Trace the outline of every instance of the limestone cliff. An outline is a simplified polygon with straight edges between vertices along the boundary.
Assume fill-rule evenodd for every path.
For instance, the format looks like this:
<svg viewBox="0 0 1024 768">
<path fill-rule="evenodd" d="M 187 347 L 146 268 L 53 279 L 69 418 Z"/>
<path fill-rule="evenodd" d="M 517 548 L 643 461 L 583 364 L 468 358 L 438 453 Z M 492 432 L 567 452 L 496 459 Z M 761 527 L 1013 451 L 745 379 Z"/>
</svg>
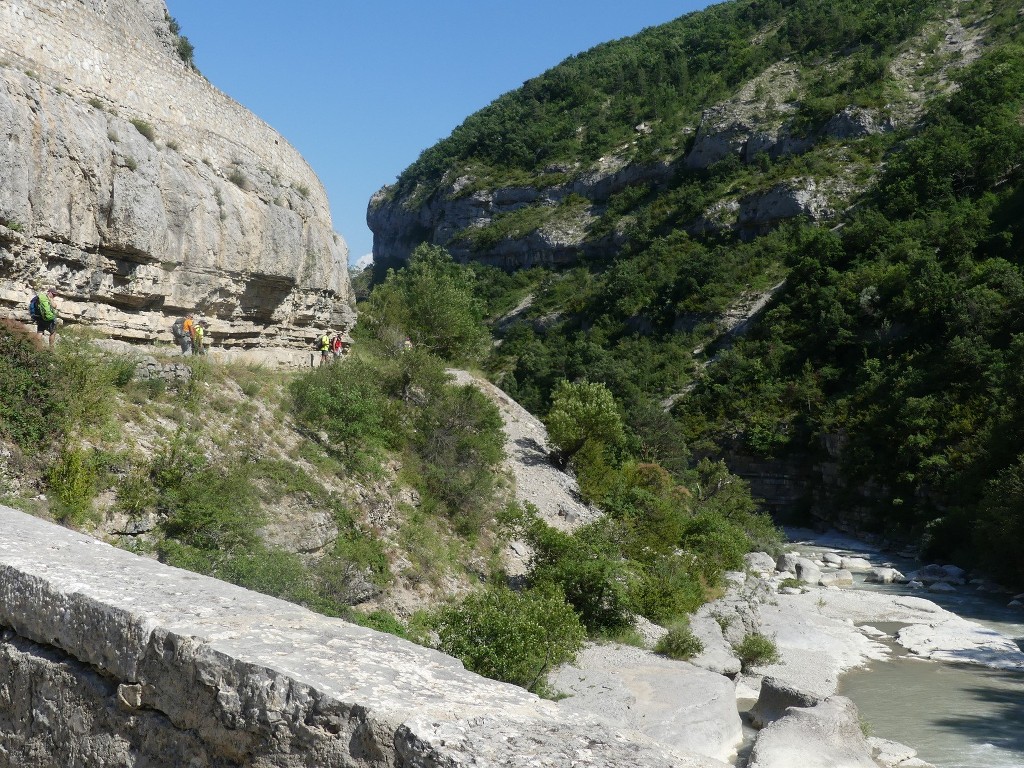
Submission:
<svg viewBox="0 0 1024 768">
<path fill-rule="evenodd" d="M 172 317 L 192 308 L 211 320 L 211 336 L 221 345 L 246 348 L 306 345 L 320 328 L 349 326 L 354 321 L 345 242 L 333 232 L 326 193 L 308 164 L 278 133 L 211 85 L 178 57 L 163 0 L 14 0 L 0 4 L 0 240 L 0 312 L 24 320 L 27 297 L 38 286 L 58 289 L 64 321 L 93 325 L 116 337 L 138 342 L 169 340 Z"/>
</svg>

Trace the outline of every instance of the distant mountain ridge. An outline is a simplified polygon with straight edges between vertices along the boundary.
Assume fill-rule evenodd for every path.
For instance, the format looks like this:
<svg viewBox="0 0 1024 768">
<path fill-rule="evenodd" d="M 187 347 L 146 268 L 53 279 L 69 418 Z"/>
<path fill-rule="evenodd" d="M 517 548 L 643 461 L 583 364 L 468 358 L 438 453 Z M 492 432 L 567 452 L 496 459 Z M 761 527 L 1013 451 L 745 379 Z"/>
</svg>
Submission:
<svg viewBox="0 0 1024 768">
<path fill-rule="evenodd" d="M 976 58 L 983 25 L 963 26 L 954 3 L 925 0 L 907 4 L 877 2 L 827 4 L 802 0 L 782 3 L 728 2 L 575 56 L 471 116 L 446 139 L 426 151 L 399 179 L 373 196 L 368 210 L 376 263 L 401 263 L 422 240 L 446 246 L 458 259 L 514 268 L 542 264 L 567 264 L 615 253 L 627 239 L 625 213 L 617 195 L 646 186 L 652 194 L 669 191 L 684 178 L 701 181 L 709 173 L 737 181 L 736 161 L 748 170 L 739 195 L 723 184 L 706 192 L 700 206 L 676 207 L 675 216 L 692 233 L 738 230 L 751 235 L 797 215 L 827 221 L 854 200 L 874 164 L 866 161 L 810 172 L 788 158 L 830 155 L 824 144 L 856 145 L 860 140 L 913 125 L 922 113 L 923 94 L 936 95 L 948 87 L 947 72 Z"/>
</svg>

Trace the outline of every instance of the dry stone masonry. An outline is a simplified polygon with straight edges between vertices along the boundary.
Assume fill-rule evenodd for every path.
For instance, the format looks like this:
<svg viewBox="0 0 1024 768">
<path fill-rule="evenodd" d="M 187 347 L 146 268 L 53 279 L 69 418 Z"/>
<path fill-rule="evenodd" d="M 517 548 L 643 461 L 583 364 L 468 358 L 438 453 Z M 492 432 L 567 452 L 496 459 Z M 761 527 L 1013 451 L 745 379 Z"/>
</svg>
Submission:
<svg viewBox="0 0 1024 768">
<path fill-rule="evenodd" d="M 278 133 L 214 87 L 178 57 L 163 0 L 5 0 L 0 5 L 0 239 L 0 313 L 24 319 L 28 294 L 35 288 L 56 287 L 64 319 L 93 325 L 130 342 L 170 341 L 171 318 L 193 308 L 211 320 L 209 337 L 223 347 L 305 347 L 320 329 L 348 327 L 354 321 L 345 242 L 333 231 L 325 190 L 306 162 Z"/>
<path fill-rule="evenodd" d="M 584 716 L 573 715 L 518 688 L 469 674 L 456 660 L 405 641 L 122 551 L 75 532 L 0 506 L 0 734 L 0 766 L 31 768 L 143 765 L 208 768 L 232 766 L 450 768 L 461 766 L 704 767 L 714 763 L 699 755 L 675 753 L 638 735 Z"/>
</svg>

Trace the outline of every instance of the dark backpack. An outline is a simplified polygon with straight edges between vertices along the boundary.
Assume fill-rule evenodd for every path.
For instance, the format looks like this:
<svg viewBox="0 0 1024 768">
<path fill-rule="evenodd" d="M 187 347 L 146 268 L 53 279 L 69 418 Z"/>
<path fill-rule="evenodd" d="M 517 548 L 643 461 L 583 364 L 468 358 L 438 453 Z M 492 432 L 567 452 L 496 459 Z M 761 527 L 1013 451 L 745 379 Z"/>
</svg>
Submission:
<svg viewBox="0 0 1024 768">
<path fill-rule="evenodd" d="M 172 333 L 175 338 L 180 340 L 184 335 L 184 318 L 178 318 L 172 326 Z"/>
<path fill-rule="evenodd" d="M 30 301 L 28 307 L 31 319 L 35 322 L 40 322 L 42 319 L 42 315 L 39 306 L 39 299 L 37 294 Z"/>
</svg>

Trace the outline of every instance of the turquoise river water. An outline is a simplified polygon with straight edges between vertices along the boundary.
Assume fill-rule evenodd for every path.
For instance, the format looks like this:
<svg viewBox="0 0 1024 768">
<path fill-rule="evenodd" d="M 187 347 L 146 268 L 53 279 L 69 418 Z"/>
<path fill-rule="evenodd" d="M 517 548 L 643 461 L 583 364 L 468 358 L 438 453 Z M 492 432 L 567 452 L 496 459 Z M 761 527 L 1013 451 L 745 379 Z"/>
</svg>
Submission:
<svg viewBox="0 0 1024 768">
<path fill-rule="evenodd" d="M 940 768 L 1024 768 L 1024 672 L 987 669 L 978 665 L 952 664 L 915 659 L 894 641 L 900 624 L 872 624 L 890 635 L 881 639 L 893 649 L 892 659 L 846 673 L 840 683 L 840 693 L 854 700 L 871 735 L 905 743 L 918 751 L 918 757 Z M 937 595 L 899 585 L 872 585 L 859 580 L 854 588 L 914 595 L 930 599 L 944 608 L 1010 637 L 1024 650 L 1024 611 L 1005 607 L 1010 597 L 979 592 L 970 586 L 960 587 L 956 593 Z M 908 574 L 921 564 L 863 550 L 821 546 L 818 551 L 838 551 L 867 556 L 874 564 L 884 559 Z"/>
</svg>

